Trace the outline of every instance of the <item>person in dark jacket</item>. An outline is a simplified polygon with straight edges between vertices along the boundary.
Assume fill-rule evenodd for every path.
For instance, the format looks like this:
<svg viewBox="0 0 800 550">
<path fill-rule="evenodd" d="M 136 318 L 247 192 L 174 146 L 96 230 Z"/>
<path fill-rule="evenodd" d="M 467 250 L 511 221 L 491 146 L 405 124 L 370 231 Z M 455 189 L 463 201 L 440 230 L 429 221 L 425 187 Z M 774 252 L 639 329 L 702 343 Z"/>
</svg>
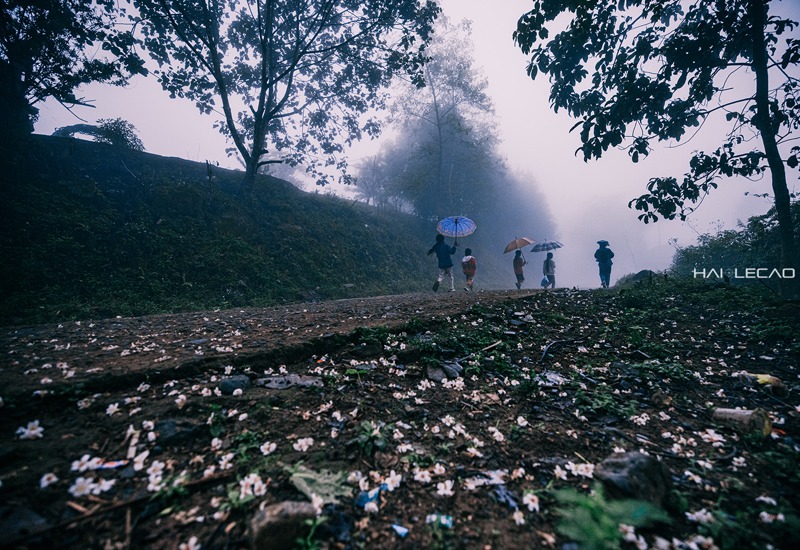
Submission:
<svg viewBox="0 0 800 550">
<path fill-rule="evenodd" d="M 610 287 L 610 278 L 612 263 L 613 265 L 612 259 L 614 255 L 613 251 L 608 247 L 609 245 L 608 241 L 601 240 L 596 242 L 599 246 L 599 247 L 594 254 L 594 258 L 598 262 L 601 285 L 604 289 Z"/>
<path fill-rule="evenodd" d="M 452 271 L 453 263 L 451 256 L 457 251 L 455 246 L 449 247 L 444 241 L 444 236 L 438 233 L 434 246 L 428 251 L 428 255 L 435 253 L 437 257 L 439 272 L 438 278 L 433 286 L 433 292 L 438 291 L 439 286 L 445 276 L 449 276 L 450 282 L 450 291 L 455 293 L 454 279 Z"/>
<path fill-rule="evenodd" d="M 520 250 L 517 250 L 514 258 L 512 264 L 514 273 L 516 278 L 516 282 L 515 284 L 517 289 L 520 289 L 522 284 L 525 280 L 524 275 L 524 267 L 527 263 Z"/>
</svg>

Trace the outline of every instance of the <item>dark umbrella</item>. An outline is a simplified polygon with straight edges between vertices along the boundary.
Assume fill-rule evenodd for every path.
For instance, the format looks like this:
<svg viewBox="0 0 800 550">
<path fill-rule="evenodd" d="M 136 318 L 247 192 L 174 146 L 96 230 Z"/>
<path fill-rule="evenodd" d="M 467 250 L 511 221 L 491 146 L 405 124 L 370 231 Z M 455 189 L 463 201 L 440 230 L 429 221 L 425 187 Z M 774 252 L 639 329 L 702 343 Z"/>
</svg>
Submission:
<svg viewBox="0 0 800 550">
<path fill-rule="evenodd" d="M 531 250 L 531 252 L 541 252 L 553 250 L 561 248 L 565 245 L 557 241 L 544 240 L 535 244 Z"/>
</svg>

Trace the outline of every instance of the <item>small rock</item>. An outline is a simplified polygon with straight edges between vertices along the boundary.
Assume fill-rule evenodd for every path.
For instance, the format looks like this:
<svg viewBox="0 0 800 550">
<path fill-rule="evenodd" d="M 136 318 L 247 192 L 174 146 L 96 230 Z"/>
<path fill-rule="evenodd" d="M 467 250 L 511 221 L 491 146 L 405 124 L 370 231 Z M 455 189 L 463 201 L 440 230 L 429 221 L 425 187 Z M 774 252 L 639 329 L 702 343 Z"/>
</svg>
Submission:
<svg viewBox="0 0 800 550">
<path fill-rule="evenodd" d="M 611 498 L 627 498 L 647 501 L 659 506 L 663 505 L 672 487 L 671 473 L 665 465 L 654 457 L 636 452 L 613 455 L 607 458 L 594 469 L 594 477 L 601 480 L 604 484 Z"/>
<path fill-rule="evenodd" d="M 456 361 L 449 363 L 443 363 L 441 366 L 447 376 L 452 379 L 458 378 L 462 374 L 464 370 L 462 366 Z"/>
<path fill-rule="evenodd" d="M 651 401 L 656 407 L 663 408 L 667 408 L 671 405 L 672 401 L 672 397 L 660 390 L 656 390 L 651 396 Z"/>
<path fill-rule="evenodd" d="M 310 502 L 286 501 L 266 507 L 255 514 L 251 521 L 251 549 L 256 550 L 283 550 L 294 547 L 297 539 L 306 536 L 310 527 L 305 524 L 306 520 L 313 519 L 316 515 L 316 510 Z"/>
<path fill-rule="evenodd" d="M 5 506 L 0 506 L 0 530 L 3 534 L 3 545 L 7 544 L 12 545 L 28 535 L 48 528 L 50 525 L 48 521 L 33 511 L 25 507 Z M 38 544 L 34 544 L 31 546 L 38 546 Z M 33 539 L 27 542 L 32 543 Z"/>
<path fill-rule="evenodd" d="M 158 434 L 158 443 L 163 446 L 174 445 L 178 445 L 193 441 L 201 436 L 201 433 L 206 430 L 205 424 L 199 424 L 186 420 L 165 419 L 156 423 L 154 429 Z"/>
<path fill-rule="evenodd" d="M 218 387 L 222 394 L 231 396 L 236 389 L 246 390 L 252 385 L 249 377 L 245 375 L 237 375 L 231 377 L 225 378 L 220 381 Z"/>
<path fill-rule="evenodd" d="M 447 379 L 447 375 L 442 367 L 427 366 L 427 378 L 435 382 L 440 383 Z"/>
</svg>

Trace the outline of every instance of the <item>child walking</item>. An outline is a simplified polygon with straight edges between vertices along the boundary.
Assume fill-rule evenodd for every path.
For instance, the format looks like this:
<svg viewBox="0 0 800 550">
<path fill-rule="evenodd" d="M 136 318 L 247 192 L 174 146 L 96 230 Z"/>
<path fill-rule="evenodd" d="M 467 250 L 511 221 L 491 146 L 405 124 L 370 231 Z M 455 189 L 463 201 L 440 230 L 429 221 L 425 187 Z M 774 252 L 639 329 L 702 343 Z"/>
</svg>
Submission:
<svg viewBox="0 0 800 550">
<path fill-rule="evenodd" d="M 444 236 L 438 233 L 434 246 L 428 251 L 427 255 L 436 254 L 439 271 L 439 275 L 433 286 L 433 290 L 435 293 L 446 275 L 450 280 L 450 291 L 455 292 L 453 275 L 452 271 L 453 263 L 450 256 L 454 254 L 456 250 L 455 246 L 451 247 L 444 242 Z"/>
<path fill-rule="evenodd" d="M 470 248 L 466 248 L 464 252 L 464 256 L 462 260 L 462 269 L 466 279 L 466 285 L 463 290 L 470 292 L 473 291 L 473 285 L 474 279 L 477 269 L 476 259 L 472 256 L 472 252 Z"/>
</svg>

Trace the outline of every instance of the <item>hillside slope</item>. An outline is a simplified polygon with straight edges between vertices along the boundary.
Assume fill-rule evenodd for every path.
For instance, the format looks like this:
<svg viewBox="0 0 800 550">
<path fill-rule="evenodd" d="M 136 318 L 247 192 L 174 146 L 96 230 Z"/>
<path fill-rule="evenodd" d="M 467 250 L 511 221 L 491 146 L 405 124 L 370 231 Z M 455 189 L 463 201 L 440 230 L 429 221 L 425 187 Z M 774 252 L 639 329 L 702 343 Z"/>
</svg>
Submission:
<svg viewBox="0 0 800 550">
<path fill-rule="evenodd" d="M 436 268 L 433 260 L 425 256 L 434 235 L 433 224 L 408 215 L 381 212 L 338 198 L 300 191 L 284 180 L 262 176 L 254 195 L 246 200 L 237 193 L 241 173 L 212 166 L 210 179 L 206 164 L 119 149 L 107 145 L 67 138 L 32 136 L 30 142 L 3 151 L 6 167 L 0 190 L 0 324 L 16 324 L 245 306 L 265 306 L 288 302 L 388 294 L 429 289 Z"/>
</svg>

